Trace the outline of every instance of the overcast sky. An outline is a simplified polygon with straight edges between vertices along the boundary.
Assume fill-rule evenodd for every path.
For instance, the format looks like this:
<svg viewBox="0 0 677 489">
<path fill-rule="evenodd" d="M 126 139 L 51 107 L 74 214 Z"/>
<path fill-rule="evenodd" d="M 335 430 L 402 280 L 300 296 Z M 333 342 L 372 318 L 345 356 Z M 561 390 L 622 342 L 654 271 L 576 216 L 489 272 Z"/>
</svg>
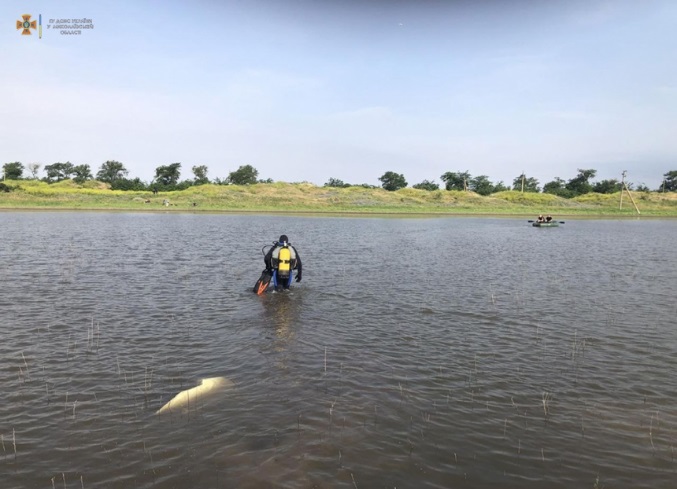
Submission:
<svg viewBox="0 0 677 489">
<path fill-rule="evenodd" d="M 352 183 L 379 184 L 378 178 L 388 170 L 403 174 L 410 185 L 426 179 L 437 181 L 447 171 L 465 171 L 509 184 L 522 172 L 544 184 L 556 178 L 575 178 L 578 169 L 597 169 L 597 179 L 617 178 L 627 169 L 629 181 L 657 189 L 665 172 L 677 169 L 677 4 L 674 0 L 586 1 L 265 0 L 213 1 L 44 1 L 4 0 L 0 8 L 0 100 L 0 162 L 89 164 L 95 173 L 105 160 L 120 160 L 133 176 L 150 182 L 158 166 L 182 162 L 182 178 L 193 178 L 191 166 L 208 165 L 210 178 L 221 177 L 248 163 L 259 169 L 259 177 L 289 182 L 308 181 L 322 186 L 331 176 Z M 47 27 L 50 19 L 84 18 L 93 20 L 94 28 L 72 36 Z M 43 33 L 23 37 L 15 27 L 22 14 L 42 15 Z"/>
</svg>

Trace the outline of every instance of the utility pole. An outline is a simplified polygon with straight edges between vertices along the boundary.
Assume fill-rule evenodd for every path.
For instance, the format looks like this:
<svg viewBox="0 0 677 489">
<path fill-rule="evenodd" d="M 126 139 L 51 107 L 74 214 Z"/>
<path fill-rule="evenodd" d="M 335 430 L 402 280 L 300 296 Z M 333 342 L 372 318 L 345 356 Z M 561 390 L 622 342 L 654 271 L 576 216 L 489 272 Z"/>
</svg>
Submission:
<svg viewBox="0 0 677 489">
<path fill-rule="evenodd" d="M 524 171 L 521 176 L 521 193 L 524 193 L 525 177 Z"/>
<path fill-rule="evenodd" d="M 628 194 L 636 210 L 637 214 L 641 214 L 640 211 L 637 206 L 632 195 L 627 186 L 625 183 L 625 178 L 627 171 L 624 170 L 622 173 L 621 191 L 620 200 L 620 205 L 619 210 L 623 209 L 622 208 L 623 193 L 624 189 Z"/>
<path fill-rule="evenodd" d="M 622 179 L 621 186 L 620 199 L 619 210 L 622 210 L 623 198 L 623 192 L 625 187 L 625 183 L 624 182 L 627 171 L 624 170 L 622 173 Z"/>
</svg>

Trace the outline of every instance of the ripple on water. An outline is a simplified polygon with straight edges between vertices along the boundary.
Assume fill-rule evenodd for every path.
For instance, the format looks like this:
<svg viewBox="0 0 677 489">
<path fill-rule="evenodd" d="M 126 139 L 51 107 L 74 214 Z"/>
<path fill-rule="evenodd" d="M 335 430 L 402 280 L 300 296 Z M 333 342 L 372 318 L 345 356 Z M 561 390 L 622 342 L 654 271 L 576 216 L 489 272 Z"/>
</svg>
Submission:
<svg viewBox="0 0 677 489">
<path fill-rule="evenodd" d="M 672 488 L 677 411 L 673 410 L 677 340 L 675 322 L 677 274 L 663 265 L 677 237 L 677 223 L 569 222 L 555 233 L 537 233 L 512 219 L 322 219 L 274 216 L 2 213 L 0 252 L 15 257 L 1 270 L 0 379 L 6 402 L 0 403 L 3 485 L 12 488 L 70 486 L 119 488 L 136 487 L 290 487 L 563 488 L 600 486 Z M 256 296 L 249 291 L 262 266 L 258 248 L 282 226 L 304 256 L 304 282 L 290 293 Z M 195 403 L 185 412 L 156 417 L 157 409 L 182 390 L 215 375 L 231 378 L 234 388 Z"/>
</svg>

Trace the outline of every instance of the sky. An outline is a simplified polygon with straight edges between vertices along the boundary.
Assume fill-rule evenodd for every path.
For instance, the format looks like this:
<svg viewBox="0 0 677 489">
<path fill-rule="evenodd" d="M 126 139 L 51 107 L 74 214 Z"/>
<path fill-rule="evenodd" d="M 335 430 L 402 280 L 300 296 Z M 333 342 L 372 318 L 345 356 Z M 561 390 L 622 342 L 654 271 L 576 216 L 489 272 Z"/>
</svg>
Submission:
<svg viewBox="0 0 677 489">
<path fill-rule="evenodd" d="M 426 180 L 438 182 L 444 172 L 465 172 L 509 184 L 522 173 L 546 183 L 558 177 L 568 181 L 582 169 L 597 169 L 595 180 L 622 178 L 657 189 L 665 172 L 677 170 L 677 3 L 672 0 L 615 1 L 437 0 L 330 0 L 58 1 L 3 0 L 0 9 L 0 83 L 0 162 L 89 164 L 95 174 L 105 160 L 122 161 L 131 177 L 151 181 L 158 166 L 181 162 L 181 178 L 193 178 L 192 166 L 207 165 L 209 178 L 225 178 L 242 165 L 254 165 L 262 179 L 323 184 L 333 177 L 349 183 L 380 185 L 378 178 L 388 171 L 403 174 L 410 185 Z M 42 38 L 35 29 L 28 37 L 15 28 L 23 13 L 42 18 Z M 80 35 L 66 33 L 75 30 L 58 28 L 60 19 L 90 19 L 94 29 L 81 29 Z"/>
</svg>

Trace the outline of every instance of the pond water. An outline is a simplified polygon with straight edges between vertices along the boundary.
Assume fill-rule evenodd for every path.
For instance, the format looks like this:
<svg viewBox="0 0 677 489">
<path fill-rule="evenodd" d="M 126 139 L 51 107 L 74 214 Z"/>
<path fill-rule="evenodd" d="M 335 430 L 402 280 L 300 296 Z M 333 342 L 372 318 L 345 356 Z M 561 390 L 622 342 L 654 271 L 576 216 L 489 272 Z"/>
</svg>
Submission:
<svg viewBox="0 0 677 489">
<path fill-rule="evenodd" d="M 355 218 L 240 215 L 32 212 L 1 212 L 0 217 L 0 383 L 1 487 L 11 489 L 64 487 L 149 488 L 487 488 L 673 488 L 677 479 L 677 251 L 677 220 L 574 220 L 554 229 L 532 228 L 525 220 L 502 218 Z M 297 248 L 304 264 L 303 281 L 288 292 L 257 296 L 250 291 L 264 266 L 260 249 L 284 233 Z M 154 414 L 175 395 L 210 377 L 226 377 L 224 386 L 167 413 Z"/>
</svg>

